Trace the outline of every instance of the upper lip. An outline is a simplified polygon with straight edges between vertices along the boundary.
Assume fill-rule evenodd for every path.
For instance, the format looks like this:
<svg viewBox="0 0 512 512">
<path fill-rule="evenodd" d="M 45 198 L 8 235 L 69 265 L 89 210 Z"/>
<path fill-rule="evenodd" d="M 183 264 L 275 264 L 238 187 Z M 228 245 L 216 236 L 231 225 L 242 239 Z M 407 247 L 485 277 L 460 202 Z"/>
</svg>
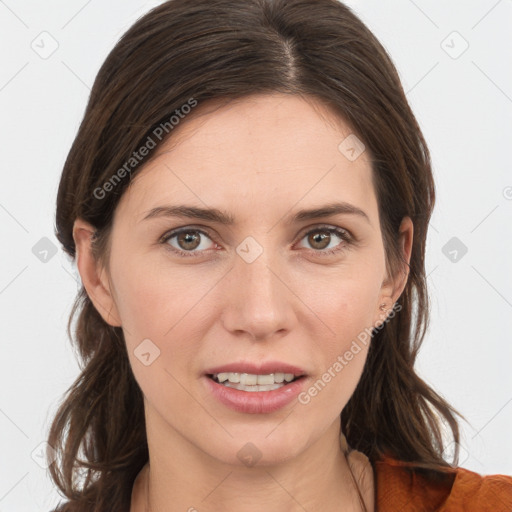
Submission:
<svg viewBox="0 0 512 512">
<path fill-rule="evenodd" d="M 221 365 L 209 369 L 204 372 L 208 375 L 212 375 L 220 373 L 243 373 L 259 375 L 265 375 L 275 373 L 285 373 L 292 374 L 296 377 L 302 376 L 306 374 L 304 370 L 296 366 L 277 361 L 268 361 L 256 363 L 246 362 L 234 362 Z"/>
</svg>

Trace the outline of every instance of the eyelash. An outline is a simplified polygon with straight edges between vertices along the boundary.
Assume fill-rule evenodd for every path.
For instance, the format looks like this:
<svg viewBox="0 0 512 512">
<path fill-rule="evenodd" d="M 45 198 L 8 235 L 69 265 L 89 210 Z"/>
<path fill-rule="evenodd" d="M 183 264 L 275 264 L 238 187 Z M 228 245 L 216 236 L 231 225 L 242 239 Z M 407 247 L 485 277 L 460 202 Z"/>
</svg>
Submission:
<svg viewBox="0 0 512 512">
<path fill-rule="evenodd" d="M 347 245 L 353 243 L 354 240 L 351 234 L 346 230 L 338 227 L 324 226 L 318 226 L 303 234 L 299 240 L 301 240 L 312 233 L 325 232 L 338 236 L 344 243 L 336 248 L 324 250 L 320 250 L 310 249 L 314 252 L 323 257 L 344 251 Z M 199 233 L 207 237 L 215 243 L 211 236 L 205 231 L 201 229 L 192 227 L 187 227 L 171 231 L 166 233 L 159 239 L 159 243 L 168 245 L 165 248 L 176 254 L 186 257 L 199 257 L 206 251 L 185 251 L 177 249 L 166 243 L 170 240 L 170 239 L 182 233 L 190 233 L 188 232 Z"/>
</svg>

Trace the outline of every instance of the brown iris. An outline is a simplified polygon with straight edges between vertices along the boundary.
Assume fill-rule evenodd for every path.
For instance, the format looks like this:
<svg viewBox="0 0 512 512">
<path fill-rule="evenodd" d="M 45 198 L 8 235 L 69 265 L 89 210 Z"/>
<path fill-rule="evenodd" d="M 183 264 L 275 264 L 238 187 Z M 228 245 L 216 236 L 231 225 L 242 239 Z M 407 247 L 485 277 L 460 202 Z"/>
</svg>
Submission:
<svg viewBox="0 0 512 512">
<path fill-rule="evenodd" d="M 183 249 L 189 250 L 194 249 L 198 247 L 200 243 L 200 237 L 201 235 L 196 232 L 192 231 L 182 232 L 177 235 L 177 240 L 180 245 Z"/>
<path fill-rule="evenodd" d="M 323 249 L 328 246 L 330 240 L 331 234 L 326 232 L 317 231 L 312 234 L 311 233 L 308 237 L 308 242 L 312 244 L 310 245 L 318 249 Z M 319 243 L 320 247 L 314 245 Z M 324 242 L 327 241 L 327 243 Z"/>
</svg>

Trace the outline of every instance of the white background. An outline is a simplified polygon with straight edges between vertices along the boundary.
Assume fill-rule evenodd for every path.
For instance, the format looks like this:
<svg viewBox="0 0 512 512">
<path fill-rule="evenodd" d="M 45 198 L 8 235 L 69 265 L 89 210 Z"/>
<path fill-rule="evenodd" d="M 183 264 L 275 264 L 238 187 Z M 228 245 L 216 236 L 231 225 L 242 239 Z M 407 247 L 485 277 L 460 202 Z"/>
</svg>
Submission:
<svg viewBox="0 0 512 512">
<path fill-rule="evenodd" d="M 432 152 L 438 197 L 428 241 L 427 271 L 432 301 L 432 323 L 418 362 L 418 372 L 468 419 L 470 425 L 462 423 L 463 433 L 461 465 L 478 472 L 512 474 L 512 313 L 512 176 L 510 158 L 512 142 L 512 0 L 483 0 L 440 2 L 436 0 L 353 1 L 349 3 L 381 40 L 397 65 L 409 99 Z M 66 323 L 77 287 L 73 269 L 60 250 L 44 264 L 31 251 L 43 236 L 59 246 L 53 234 L 56 191 L 63 163 L 78 128 L 96 72 L 119 37 L 140 15 L 161 2 L 78 0 L 49 0 L 44 2 L 0 0 L 0 110 L 1 114 L 0 205 L 1 254 L 0 277 L 1 346 L 0 369 L 0 511 L 48 511 L 59 499 L 44 470 L 30 455 L 45 438 L 59 399 L 78 374 L 78 367 L 66 335 Z M 453 263 L 441 250 L 453 236 L 469 249 Z M 45 60 L 30 46 L 44 45 L 47 50 L 55 39 L 58 49 Z"/>
</svg>

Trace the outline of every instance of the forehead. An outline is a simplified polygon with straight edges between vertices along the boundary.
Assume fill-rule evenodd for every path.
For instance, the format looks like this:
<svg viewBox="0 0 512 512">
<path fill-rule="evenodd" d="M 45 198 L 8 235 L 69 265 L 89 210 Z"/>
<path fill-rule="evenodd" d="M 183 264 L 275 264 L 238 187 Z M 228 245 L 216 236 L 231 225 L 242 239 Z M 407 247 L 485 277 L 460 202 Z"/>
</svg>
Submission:
<svg viewBox="0 0 512 512">
<path fill-rule="evenodd" d="M 356 159 L 347 157 L 345 141 L 355 137 L 349 126 L 321 103 L 311 98 L 277 93 L 266 95 L 257 95 L 226 103 L 212 103 L 198 106 L 157 150 L 150 162 L 134 178 L 117 209 L 128 210 L 139 217 L 150 208 L 166 204 L 194 204 L 199 207 L 210 206 L 236 210 L 241 217 L 269 215 L 273 217 L 281 210 L 290 210 L 294 204 L 304 208 L 335 201 L 346 201 L 366 211 L 369 216 L 376 214 L 376 202 L 372 182 L 371 159 L 366 150 Z"/>
</svg>

